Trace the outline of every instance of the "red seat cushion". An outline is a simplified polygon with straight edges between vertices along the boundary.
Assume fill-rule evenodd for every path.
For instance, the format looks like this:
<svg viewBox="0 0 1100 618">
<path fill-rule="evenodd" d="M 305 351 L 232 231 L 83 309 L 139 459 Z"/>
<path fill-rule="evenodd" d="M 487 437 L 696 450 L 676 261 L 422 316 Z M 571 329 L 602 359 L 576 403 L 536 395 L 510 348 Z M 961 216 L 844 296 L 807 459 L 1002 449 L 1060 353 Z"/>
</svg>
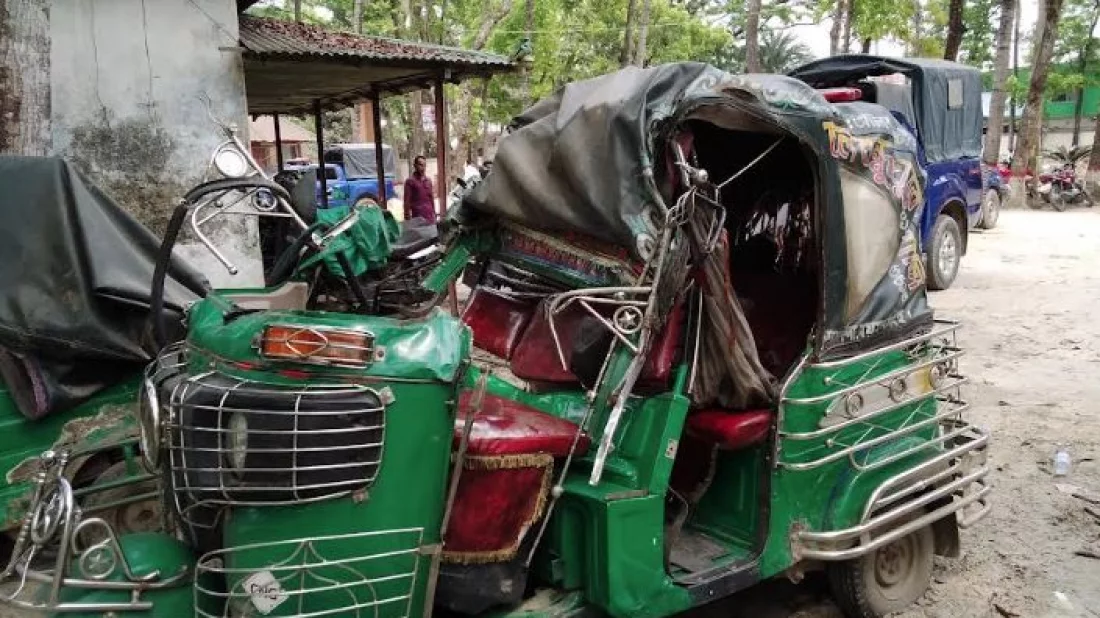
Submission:
<svg viewBox="0 0 1100 618">
<path fill-rule="evenodd" d="M 716 444 L 721 448 L 731 450 L 743 448 L 763 441 L 768 434 L 772 419 L 772 413 L 767 410 L 736 412 L 718 409 L 695 412 L 687 417 L 687 431 L 691 436 L 704 441 Z"/>
<path fill-rule="evenodd" d="M 530 322 L 534 307 L 532 303 L 513 299 L 493 291 L 479 287 L 473 291 L 463 312 L 462 319 L 473 331 L 474 343 L 476 347 L 506 360 L 510 360 L 522 334 Z"/>
<path fill-rule="evenodd" d="M 501 455 L 547 453 L 554 456 L 564 457 L 568 454 L 578 429 L 577 425 L 567 420 L 556 417 L 510 399 L 486 392 L 472 424 L 467 450 L 470 455 Z M 460 393 L 454 436 L 454 447 L 459 445 L 474 394 L 473 390 L 465 390 Z M 586 453 L 591 439 L 582 433 L 577 446 L 576 455 Z"/>
</svg>

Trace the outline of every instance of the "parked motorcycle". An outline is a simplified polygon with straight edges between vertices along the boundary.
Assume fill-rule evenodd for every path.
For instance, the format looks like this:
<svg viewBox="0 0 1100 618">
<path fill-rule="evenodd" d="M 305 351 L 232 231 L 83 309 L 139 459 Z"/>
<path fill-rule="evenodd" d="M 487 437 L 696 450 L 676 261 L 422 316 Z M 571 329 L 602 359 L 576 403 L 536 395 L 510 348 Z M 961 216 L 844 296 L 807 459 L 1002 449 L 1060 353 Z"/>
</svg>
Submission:
<svg viewBox="0 0 1100 618">
<path fill-rule="evenodd" d="M 1049 173 L 1040 175 L 1040 190 L 1045 196 L 1046 201 L 1051 204 L 1055 211 L 1064 212 L 1069 205 L 1084 203 L 1091 208 L 1095 203 L 1086 190 L 1082 182 L 1078 180 L 1075 167 L 1070 163 L 1066 163 L 1060 168 L 1056 169 Z"/>
</svg>

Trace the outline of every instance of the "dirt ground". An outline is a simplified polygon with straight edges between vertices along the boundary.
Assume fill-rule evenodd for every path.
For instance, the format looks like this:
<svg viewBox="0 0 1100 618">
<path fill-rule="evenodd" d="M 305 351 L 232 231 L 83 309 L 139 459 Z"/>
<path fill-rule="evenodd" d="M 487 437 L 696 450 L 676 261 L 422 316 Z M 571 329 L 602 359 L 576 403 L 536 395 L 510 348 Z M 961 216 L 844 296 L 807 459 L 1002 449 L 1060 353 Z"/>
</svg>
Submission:
<svg viewBox="0 0 1100 618">
<path fill-rule="evenodd" d="M 960 342 L 968 351 L 961 368 L 972 380 L 966 391 L 973 403 L 969 418 L 992 431 L 994 510 L 987 519 L 963 533 L 963 555 L 957 559 L 938 560 L 932 590 L 912 609 L 898 618 L 1071 618 L 1100 617 L 1100 559 L 1077 556 L 1076 551 L 1090 548 L 1100 555 L 1100 520 L 1085 512 L 1087 503 L 1058 489 L 1057 484 L 1068 484 L 1100 495 L 1100 320 L 1089 315 L 1100 297 L 1100 212 L 1078 208 L 1064 213 L 1048 211 L 1005 211 L 996 230 L 973 234 L 958 278 L 952 289 L 930 296 L 939 316 L 963 321 Z M 798 587 L 778 580 L 693 614 L 716 618 L 840 618 L 819 577 L 810 577 Z M 1068 444 L 1075 463 L 1069 477 L 1055 479 L 1050 472 L 1050 461 L 1057 443 Z M 14 618 L 23 614 L 0 610 L 0 618 Z"/>
<path fill-rule="evenodd" d="M 992 431 L 994 509 L 988 518 L 962 534 L 963 554 L 959 559 L 938 560 L 932 589 L 918 605 L 898 618 L 1057 618 L 1100 617 L 1100 559 L 1074 555 L 1080 549 L 1100 553 L 1100 520 L 1084 511 L 1088 503 L 1059 490 L 1056 484 L 1072 485 L 1100 495 L 1100 319 L 1090 317 L 1100 297 L 1100 211 L 1077 209 L 1061 213 L 1050 211 L 1004 211 L 996 230 L 973 234 L 958 278 L 951 289 L 930 295 L 938 316 L 963 321 L 959 342 L 968 350 L 960 369 L 972 379 L 966 391 L 973 405 L 969 418 Z M 821 578 L 809 578 L 799 587 L 775 581 L 729 601 L 724 612 L 712 607 L 706 615 L 745 618 L 830 618 L 841 616 L 828 600 Z M 1058 443 L 1068 444 L 1075 465 L 1067 478 L 1053 478 L 1050 461 Z"/>
</svg>

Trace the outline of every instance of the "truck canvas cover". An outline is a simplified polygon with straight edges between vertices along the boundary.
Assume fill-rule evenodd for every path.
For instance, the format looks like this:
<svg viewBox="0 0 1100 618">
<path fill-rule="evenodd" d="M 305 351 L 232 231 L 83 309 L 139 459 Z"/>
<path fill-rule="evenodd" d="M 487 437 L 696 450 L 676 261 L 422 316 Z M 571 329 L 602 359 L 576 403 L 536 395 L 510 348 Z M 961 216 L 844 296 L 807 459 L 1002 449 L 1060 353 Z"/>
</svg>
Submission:
<svg viewBox="0 0 1100 618">
<path fill-rule="evenodd" d="M 0 374 L 23 414 L 32 419 L 75 406 L 107 387 L 138 372 L 155 356 L 156 350 L 147 331 L 151 283 L 160 240 L 64 160 L 54 157 L 0 156 Z M 185 305 L 197 299 L 207 285 L 203 277 L 177 261 L 170 270 L 165 292 L 168 322 L 179 324 Z"/>
</svg>

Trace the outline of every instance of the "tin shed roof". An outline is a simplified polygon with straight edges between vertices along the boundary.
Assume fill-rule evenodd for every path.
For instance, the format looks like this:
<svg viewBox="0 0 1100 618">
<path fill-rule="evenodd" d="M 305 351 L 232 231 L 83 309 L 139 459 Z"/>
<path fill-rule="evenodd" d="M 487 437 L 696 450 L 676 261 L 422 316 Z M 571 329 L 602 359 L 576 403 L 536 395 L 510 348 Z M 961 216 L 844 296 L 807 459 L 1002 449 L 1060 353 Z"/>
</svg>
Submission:
<svg viewBox="0 0 1100 618">
<path fill-rule="evenodd" d="M 424 88 L 439 78 L 451 83 L 513 70 L 515 64 L 504 56 L 472 50 L 328 30 L 317 26 L 242 14 L 240 18 L 239 35 L 243 54 L 249 112 L 253 114 L 309 112 L 317 99 L 327 108 L 339 108 L 374 94 L 394 94 Z"/>
</svg>

